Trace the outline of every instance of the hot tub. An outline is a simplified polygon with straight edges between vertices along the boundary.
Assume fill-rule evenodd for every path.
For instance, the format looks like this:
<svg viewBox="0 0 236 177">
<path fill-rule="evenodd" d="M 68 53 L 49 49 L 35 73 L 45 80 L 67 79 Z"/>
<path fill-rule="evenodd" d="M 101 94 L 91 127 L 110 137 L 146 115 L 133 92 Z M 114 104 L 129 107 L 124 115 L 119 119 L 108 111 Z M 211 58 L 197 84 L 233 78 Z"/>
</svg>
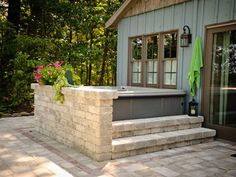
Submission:
<svg viewBox="0 0 236 177">
<path fill-rule="evenodd" d="M 146 88 L 142 87 L 126 87 L 128 86 L 122 87 L 114 87 L 111 89 L 117 89 L 118 93 L 118 99 L 113 100 L 113 121 L 122 120 L 136 119 L 163 116 L 184 114 L 184 98 L 186 94 L 183 90 L 169 89 Z"/>
</svg>

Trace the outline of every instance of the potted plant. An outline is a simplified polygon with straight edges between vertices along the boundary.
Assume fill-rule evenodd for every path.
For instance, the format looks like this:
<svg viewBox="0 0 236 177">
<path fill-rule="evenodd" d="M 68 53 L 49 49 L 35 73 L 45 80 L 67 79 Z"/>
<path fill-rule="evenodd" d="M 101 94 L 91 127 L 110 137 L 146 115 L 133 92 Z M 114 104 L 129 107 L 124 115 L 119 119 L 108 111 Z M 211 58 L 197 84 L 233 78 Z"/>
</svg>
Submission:
<svg viewBox="0 0 236 177">
<path fill-rule="evenodd" d="M 59 102 L 62 103 L 64 102 L 64 96 L 62 92 L 62 87 L 70 86 L 76 84 L 74 83 L 79 84 L 79 77 L 76 75 L 72 66 L 68 64 L 64 64 L 64 62 L 62 61 L 56 61 L 55 63 L 49 64 L 45 66 L 43 65 L 36 66 L 36 70 L 34 72 L 34 76 L 36 81 L 41 85 L 52 85 L 55 92 L 54 99 Z"/>
</svg>

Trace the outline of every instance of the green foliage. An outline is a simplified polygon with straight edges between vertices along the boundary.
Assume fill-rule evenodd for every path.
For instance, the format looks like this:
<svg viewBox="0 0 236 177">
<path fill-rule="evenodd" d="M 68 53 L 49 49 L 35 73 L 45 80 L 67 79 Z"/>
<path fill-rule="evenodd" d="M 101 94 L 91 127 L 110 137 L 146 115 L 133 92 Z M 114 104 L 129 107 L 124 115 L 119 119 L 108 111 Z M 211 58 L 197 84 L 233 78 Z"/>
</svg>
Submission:
<svg viewBox="0 0 236 177">
<path fill-rule="evenodd" d="M 30 60 L 28 55 L 20 52 L 16 55 L 16 57 L 13 63 L 14 68 L 13 73 L 11 80 L 10 95 L 11 108 L 21 104 L 28 103 L 32 103 L 33 95 L 32 91 L 30 89 L 30 83 L 31 85 L 33 79 L 33 75 L 32 73 L 34 65 L 34 61 Z"/>
<path fill-rule="evenodd" d="M 58 76 L 57 80 L 54 82 L 53 87 L 53 88 L 55 92 L 54 98 L 55 100 L 60 102 L 61 103 L 65 102 L 64 101 L 64 96 L 62 92 L 62 88 L 67 86 L 69 85 L 66 77 L 65 76 L 65 70 L 62 70 L 60 74 Z"/>
<path fill-rule="evenodd" d="M 21 3 L 21 10 L 20 15 L 19 28 L 14 28 L 11 24 L 7 22 L 7 8 L 0 12 L 0 104 L 4 103 L 10 108 L 14 109 L 19 106 L 26 103 L 30 105 L 33 101 L 33 94 L 29 84 L 34 81 L 33 74 L 34 68 L 38 65 L 45 65 L 62 59 L 73 67 L 73 79 L 76 84 L 91 85 L 115 85 L 116 71 L 116 47 L 117 33 L 113 30 L 105 29 L 105 23 L 122 3 L 122 0 L 98 0 L 94 1 L 74 0 L 44 0 L 40 1 L 28 0 L 23 0 Z M 62 98 L 59 91 L 61 87 L 66 85 L 64 75 L 58 72 L 57 77 L 47 75 L 43 76 L 48 80 L 43 82 L 47 84 L 57 83 L 58 97 Z M 54 68 L 49 68 L 44 72 L 46 73 L 51 71 L 55 72 Z"/>
</svg>

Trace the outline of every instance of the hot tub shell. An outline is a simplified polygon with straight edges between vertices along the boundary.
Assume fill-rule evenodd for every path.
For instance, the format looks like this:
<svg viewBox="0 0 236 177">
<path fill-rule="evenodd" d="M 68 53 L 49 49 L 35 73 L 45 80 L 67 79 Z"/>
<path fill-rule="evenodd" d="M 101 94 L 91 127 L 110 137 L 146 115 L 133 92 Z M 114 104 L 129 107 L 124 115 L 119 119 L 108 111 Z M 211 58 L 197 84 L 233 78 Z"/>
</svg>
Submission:
<svg viewBox="0 0 236 177">
<path fill-rule="evenodd" d="M 184 98 L 186 94 L 183 90 L 169 89 L 141 88 L 143 87 L 122 87 L 118 89 L 118 99 L 113 99 L 113 121 L 124 120 L 144 118 L 156 117 L 160 116 L 179 115 L 184 114 Z"/>
</svg>

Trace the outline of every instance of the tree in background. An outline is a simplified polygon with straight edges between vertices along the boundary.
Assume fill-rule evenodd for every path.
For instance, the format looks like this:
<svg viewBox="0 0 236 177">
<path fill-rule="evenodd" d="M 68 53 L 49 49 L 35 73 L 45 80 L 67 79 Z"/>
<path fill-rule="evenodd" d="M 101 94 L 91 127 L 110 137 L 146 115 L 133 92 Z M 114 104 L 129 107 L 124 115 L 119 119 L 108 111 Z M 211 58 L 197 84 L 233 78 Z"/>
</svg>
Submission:
<svg viewBox="0 0 236 177">
<path fill-rule="evenodd" d="M 49 63 L 58 60 L 63 60 L 67 63 L 69 63 L 74 67 L 77 74 L 79 75 L 83 85 L 115 85 L 116 81 L 116 31 L 105 28 L 105 23 L 111 16 L 124 0 L 42 0 L 38 1 L 32 0 L 7 0 L 0 3 L 1 12 L 0 13 L 0 47 L 1 51 L 0 56 L 0 112 L 3 104 L 8 108 L 16 109 L 20 106 L 27 107 L 27 105 L 32 105 L 33 95 L 29 85 L 33 82 L 33 71 L 36 65 Z"/>
</svg>

